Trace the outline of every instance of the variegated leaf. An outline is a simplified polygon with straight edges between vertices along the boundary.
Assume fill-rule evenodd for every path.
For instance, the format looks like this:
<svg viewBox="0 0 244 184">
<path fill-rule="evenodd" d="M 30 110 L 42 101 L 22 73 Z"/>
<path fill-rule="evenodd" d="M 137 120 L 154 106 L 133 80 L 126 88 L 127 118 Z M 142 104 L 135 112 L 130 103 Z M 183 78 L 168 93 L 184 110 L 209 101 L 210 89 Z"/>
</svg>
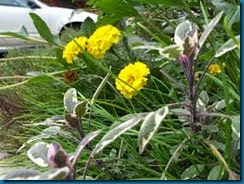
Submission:
<svg viewBox="0 0 244 184">
<path fill-rule="evenodd" d="M 40 174 L 39 172 L 32 169 L 28 169 L 20 168 L 22 169 L 18 169 L 11 171 L 3 177 L 3 180 L 39 180 L 40 178 Z"/>
<path fill-rule="evenodd" d="M 124 122 L 133 118 L 138 117 L 139 117 L 139 116 L 143 118 L 148 114 L 150 113 L 146 112 L 143 112 L 145 113 L 138 113 L 128 114 L 124 116 L 119 118 L 119 120 L 115 121 L 110 127 L 110 129 L 112 129 L 116 127 L 123 122 Z"/>
<path fill-rule="evenodd" d="M 214 109 L 219 111 L 225 108 L 226 106 L 225 99 L 224 99 L 220 101 L 219 101 L 216 103 L 215 104 Z M 233 101 L 234 100 L 230 99 L 229 103 L 230 105 Z"/>
<path fill-rule="evenodd" d="M 159 50 L 160 55 L 161 55 L 169 59 L 175 59 L 179 57 L 183 52 L 183 51 L 182 47 L 181 47 L 177 45 L 172 45 L 168 46 L 163 48 L 164 49 Z"/>
<path fill-rule="evenodd" d="M 39 180 L 62 180 L 66 179 L 66 178 L 69 174 L 70 173 L 70 169 L 68 167 L 65 167 L 57 169 L 52 169 L 42 174 Z"/>
<path fill-rule="evenodd" d="M 48 165 L 48 161 L 47 156 L 48 152 L 49 144 L 48 144 L 44 142 L 39 142 L 34 145 L 27 151 L 27 155 L 29 158 L 31 160 L 38 165 L 42 167 L 47 167 Z"/>
<path fill-rule="evenodd" d="M 45 126 L 56 125 L 60 126 L 61 125 L 56 122 L 64 122 L 64 116 L 62 115 L 56 115 L 58 116 L 54 116 L 50 118 L 48 118 L 42 122 L 38 123 L 34 123 L 30 125 L 33 126 L 33 125 L 36 126 L 42 125 Z"/>
<path fill-rule="evenodd" d="M 174 36 L 174 42 L 179 46 L 183 46 L 184 43 L 186 38 L 189 37 L 191 38 L 192 42 L 196 44 L 198 43 L 197 26 L 189 21 L 187 21 L 189 20 L 185 21 L 179 24 L 176 28 Z"/>
<path fill-rule="evenodd" d="M 229 40 L 220 47 L 215 55 L 216 59 L 217 58 L 223 55 L 228 52 L 233 50 L 237 48 L 237 47 L 240 48 L 240 35 L 239 35 L 234 38 L 237 40 L 238 44 L 232 39 Z"/>
<path fill-rule="evenodd" d="M 73 114 L 77 115 L 76 116 L 76 117 L 80 117 L 84 116 L 84 115 L 86 111 L 87 106 L 87 102 L 86 101 L 83 101 L 79 102 L 75 105 Z"/>
<path fill-rule="evenodd" d="M 221 12 L 214 18 L 213 18 L 205 28 L 204 31 L 201 36 L 199 40 L 199 44 L 200 48 L 202 47 L 207 38 L 214 28 L 218 23 L 221 18 L 223 14 L 223 11 Z"/>
<path fill-rule="evenodd" d="M 60 127 L 58 126 L 52 126 L 50 127 L 49 127 L 43 130 L 41 134 L 30 138 L 31 139 L 27 140 L 27 143 L 29 143 L 45 138 L 51 138 L 49 137 L 57 135 L 60 131 Z"/>
<path fill-rule="evenodd" d="M 240 138 L 240 117 L 238 114 L 237 116 L 233 116 L 231 117 L 232 125 L 231 123 L 233 133 L 238 137 L 239 140 Z"/>
<path fill-rule="evenodd" d="M 207 180 L 220 180 L 224 174 L 224 170 L 223 166 L 219 165 L 218 165 L 214 167 L 213 167 L 209 173 L 208 178 L 207 176 Z"/>
<path fill-rule="evenodd" d="M 154 112 L 149 113 L 146 117 L 141 126 L 138 137 L 139 150 L 140 154 L 143 152 L 146 146 L 157 130 L 160 124 L 169 112 L 169 108 L 166 106 Z"/>
<path fill-rule="evenodd" d="M 208 105 L 209 101 L 209 97 L 206 91 L 201 91 L 201 93 L 200 93 L 198 101 L 199 105 L 204 106 L 204 107 Z"/>
<path fill-rule="evenodd" d="M 135 118 L 125 121 L 127 122 L 122 123 L 113 129 L 110 130 L 105 134 L 101 140 L 96 146 L 93 151 L 92 150 L 91 156 L 93 156 L 97 153 L 104 149 L 106 146 L 112 142 L 122 134 L 128 130 L 135 126 L 141 121 L 142 117 L 135 117 Z"/>
<path fill-rule="evenodd" d="M 77 96 L 77 92 L 75 88 L 72 88 L 70 89 L 65 93 L 64 98 L 64 106 L 67 111 L 71 113 L 75 110 L 74 109 L 75 106 L 78 102 Z"/>
<path fill-rule="evenodd" d="M 204 170 L 205 166 L 201 164 L 196 164 L 198 165 L 193 165 L 186 169 L 183 173 L 181 177 L 181 180 L 190 180 L 196 177 L 197 176 Z"/>
<path fill-rule="evenodd" d="M 100 130 L 93 132 L 84 137 L 77 148 L 76 151 L 73 161 L 72 166 L 70 167 L 74 167 L 78 160 L 79 156 L 80 156 L 82 151 L 88 143 L 90 143 L 94 138 L 98 136 L 101 132 Z"/>
</svg>

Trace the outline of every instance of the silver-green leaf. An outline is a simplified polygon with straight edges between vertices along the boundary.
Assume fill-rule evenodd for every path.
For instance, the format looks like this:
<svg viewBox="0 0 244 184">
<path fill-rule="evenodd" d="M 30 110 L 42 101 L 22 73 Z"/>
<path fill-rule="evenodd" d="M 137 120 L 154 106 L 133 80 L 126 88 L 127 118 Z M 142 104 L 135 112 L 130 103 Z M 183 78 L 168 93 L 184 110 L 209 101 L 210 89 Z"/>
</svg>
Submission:
<svg viewBox="0 0 244 184">
<path fill-rule="evenodd" d="M 48 144 L 44 142 L 39 142 L 34 145 L 27 151 L 27 155 L 29 158 L 31 160 L 38 165 L 42 167 L 47 167 L 48 165 L 48 161 L 47 156 L 48 152 L 49 144 Z"/>
<path fill-rule="evenodd" d="M 200 95 L 199 93 L 199 97 L 198 101 L 199 105 L 204 106 L 204 107 L 208 105 L 209 101 L 209 97 L 206 91 L 201 91 Z"/>
<path fill-rule="evenodd" d="M 71 168 L 72 166 L 73 168 L 76 164 L 78 160 L 79 156 L 80 156 L 82 151 L 88 143 L 90 143 L 94 138 L 98 136 L 101 132 L 100 130 L 93 132 L 89 134 L 85 137 L 82 140 L 76 150 L 75 154 L 72 164 Z"/>
<path fill-rule="evenodd" d="M 43 130 L 42 133 L 36 136 L 32 137 L 28 140 L 27 139 L 27 143 L 29 143 L 42 139 L 47 138 L 51 138 L 49 137 L 57 135 L 60 131 L 60 127 L 58 126 L 52 126 L 50 127 L 49 127 Z"/>
<path fill-rule="evenodd" d="M 74 108 L 78 102 L 77 96 L 77 92 L 75 88 L 72 88 L 70 89 L 65 93 L 64 98 L 64 106 L 67 111 L 71 113 L 74 111 Z"/>
<path fill-rule="evenodd" d="M 135 117 L 135 118 L 128 120 L 123 123 L 122 123 L 113 129 L 112 129 L 107 132 L 96 146 L 93 151 L 92 150 L 91 156 L 93 156 L 97 153 L 104 149 L 106 146 L 112 142 L 122 134 L 128 130 L 135 126 L 141 121 L 142 117 Z"/>
<path fill-rule="evenodd" d="M 201 36 L 199 40 L 199 44 L 200 48 L 202 47 L 207 38 L 214 28 L 218 23 L 220 20 L 223 14 L 223 11 L 219 13 L 216 17 L 211 20 L 209 24 L 205 27 L 204 31 Z"/>
<path fill-rule="evenodd" d="M 238 43 L 234 43 L 236 42 L 232 39 L 230 39 L 221 46 L 216 53 L 215 56 L 217 58 L 223 55 L 228 52 L 233 50 L 237 48 L 237 47 L 240 48 L 240 35 L 236 35 L 238 36 L 235 36 L 235 38 Z"/>
<path fill-rule="evenodd" d="M 191 38 L 192 42 L 196 44 L 197 43 L 198 43 L 197 26 L 189 21 L 187 21 L 189 20 L 185 21 L 179 24 L 176 28 L 174 36 L 174 42 L 179 46 L 183 46 L 184 42 L 185 44 L 185 40 L 187 37 Z"/>
<path fill-rule="evenodd" d="M 40 179 L 40 173 L 37 171 L 32 169 L 28 169 L 20 168 L 22 169 L 18 169 L 11 171 L 3 177 L 3 180 L 36 180 Z"/>
<path fill-rule="evenodd" d="M 200 174 L 204 169 L 205 166 L 201 164 L 196 164 L 198 165 L 193 165 L 186 169 L 183 173 L 181 177 L 181 180 L 190 180 L 194 178 Z"/>
<path fill-rule="evenodd" d="M 240 139 L 240 117 L 238 114 L 237 116 L 233 116 L 231 117 L 232 125 L 231 123 L 232 130 L 235 136 L 237 136 L 238 139 Z"/>
<path fill-rule="evenodd" d="M 159 50 L 160 55 L 164 56 L 166 58 L 171 59 L 175 59 L 179 57 L 183 52 L 183 48 L 181 46 L 177 45 L 172 45 L 168 46 L 163 48 L 164 49 Z"/>
<path fill-rule="evenodd" d="M 62 180 L 66 179 L 66 178 L 70 172 L 70 169 L 68 167 L 64 167 L 62 168 L 56 169 L 52 169 L 42 174 L 39 180 Z"/>
<path fill-rule="evenodd" d="M 224 174 L 224 170 L 223 166 L 218 165 L 214 167 L 213 167 L 209 173 L 208 178 L 207 176 L 207 180 L 220 180 L 221 178 Z"/>
<path fill-rule="evenodd" d="M 166 106 L 154 112 L 149 113 L 146 117 L 141 126 L 138 137 L 139 150 L 140 154 L 143 152 L 146 146 L 157 130 L 160 124 L 169 112 L 169 108 Z"/>
</svg>

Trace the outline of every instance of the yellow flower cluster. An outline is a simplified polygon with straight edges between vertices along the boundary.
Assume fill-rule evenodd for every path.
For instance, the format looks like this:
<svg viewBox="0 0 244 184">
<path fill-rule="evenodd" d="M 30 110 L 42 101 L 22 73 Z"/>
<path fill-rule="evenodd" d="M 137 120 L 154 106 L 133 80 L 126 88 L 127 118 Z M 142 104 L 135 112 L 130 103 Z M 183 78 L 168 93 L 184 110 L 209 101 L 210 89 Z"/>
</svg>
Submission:
<svg viewBox="0 0 244 184">
<path fill-rule="evenodd" d="M 76 38 L 68 43 L 65 47 L 65 49 L 63 53 L 63 58 L 66 59 L 67 63 L 71 64 L 76 57 L 82 52 L 82 48 L 84 50 L 86 49 L 86 45 L 88 40 L 87 38 L 82 36 L 83 37 L 80 37 Z"/>
<path fill-rule="evenodd" d="M 221 73 L 221 69 L 219 65 L 217 64 L 211 64 L 209 67 L 209 72 L 214 75 L 220 74 Z"/>
<path fill-rule="evenodd" d="M 99 59 L 103 58 L 106 51 L 110 49 L 113 44 L 117 44 L 119 41 L 121 34 L 119 30 L 115 27 L 111 25 L 108 25 L 98 28 L 92 35 L 88 40 L 86 37 L 82 37 L 76 38 L 68 43 L 65 47 L 65 49 L 63 53 L 63 58 L 66 59 L 67 63 L 72 63 L 73 61 L 77 56 L 77 55 L 81 53 L 83 48 L 85 50 L 94 57 L 94 58 Z"/>
<path fill-rule="evenodd" d="M 138 61 L 133 64 L 131 64 L 127 65 L 124 69 L 121 70 L 115 83 L 116 83 L 116 87 L 125 98 L 130 99 L 140 91 L 147 82 L 147 77 L 150 73 L 150 71 L 148 67 L 143 63 Z"/>
<path fill-rule="evenodd" d="M 110 25 L 105 25 L 107 26 L 103 26 L 97 29 L 89 39 L 88 42 L 87 49 L 88 53 L 92 55 L 94 58 L 99 59 L 103 58 L 106 51 L 110 49 L 113 44 L 117 44 L 119 41 L 121 35 L 119 30 L 115 27 Z"/>
</svg>

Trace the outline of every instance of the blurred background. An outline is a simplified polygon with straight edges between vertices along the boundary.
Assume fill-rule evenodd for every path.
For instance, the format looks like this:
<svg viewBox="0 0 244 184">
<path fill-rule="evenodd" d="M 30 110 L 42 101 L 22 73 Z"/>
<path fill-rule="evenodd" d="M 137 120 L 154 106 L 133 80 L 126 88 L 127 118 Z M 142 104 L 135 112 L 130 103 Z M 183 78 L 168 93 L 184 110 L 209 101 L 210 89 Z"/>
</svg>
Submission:
<svg viewBox="0 0 244 184">
<path fill-rule="evenodd" d="M 48 4 L 50 6 L 56 6 L 70 8 L 84 8 L 88 6 L 87 3 L 88 0 L 40 0 L 44 3 Z"/>
</svg>

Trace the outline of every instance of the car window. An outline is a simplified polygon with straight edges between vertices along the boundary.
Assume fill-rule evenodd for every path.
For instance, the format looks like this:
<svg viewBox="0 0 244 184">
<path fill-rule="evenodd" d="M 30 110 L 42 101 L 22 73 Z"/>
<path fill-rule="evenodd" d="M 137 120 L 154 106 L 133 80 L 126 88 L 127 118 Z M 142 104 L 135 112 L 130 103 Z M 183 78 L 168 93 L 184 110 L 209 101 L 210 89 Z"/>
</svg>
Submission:
<svg viewBox="0 0 244 184">
<path fill-rule="evenodd" d="M 0 5 L 7 6 L 22 7 L 28 7 L 27 0 L 0 0 Z"/>
</svg>

